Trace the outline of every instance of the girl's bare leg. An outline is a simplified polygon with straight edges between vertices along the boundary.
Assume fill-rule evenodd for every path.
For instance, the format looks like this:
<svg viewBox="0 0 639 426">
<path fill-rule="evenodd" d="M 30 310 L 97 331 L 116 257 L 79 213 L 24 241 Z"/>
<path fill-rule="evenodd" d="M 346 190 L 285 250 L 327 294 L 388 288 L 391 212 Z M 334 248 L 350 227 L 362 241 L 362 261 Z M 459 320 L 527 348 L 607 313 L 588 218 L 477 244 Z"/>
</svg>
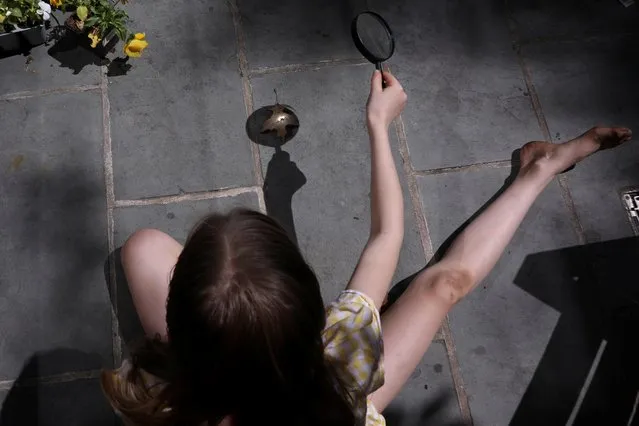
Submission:
<svg viewBox="0 0 639 426">
<path fill-rule="evenodd" d="M 521 149 L 521 168 L 514 182 L 479 216 L 456 238 L 440 262 L 420 273 L 403 294 L 382 317 L 382 324 L 385 352 L 384 366 L 385 372 L 385 384 L 372 395 L 373 402 L 378 411 L 384 410 L 400 390 L 423 356 L 451 307 L 487 276 L 498 260 L 531 206 L 537 197 L 556 175 L 598 150 L 614 147 L 630 139 L 631 130 L 619 128 L 594 128 L 579 137 L 563 144 L 553 144 L 545 142 L 530 142 Z"/>
<path fill-rule="evenodd" d="M 166 304 L 169 288 L 169 283 L 173 268 L 183 247 L 174 239 L 161 231 L 153 229 L 143 229 L 134 233 L 123 246 L 121 252 L 121 261 L 133 301 L 141 323 L 147 336 L 153 338 L 159 335 L 164 341 L 166 338 Z"/>
</svg>

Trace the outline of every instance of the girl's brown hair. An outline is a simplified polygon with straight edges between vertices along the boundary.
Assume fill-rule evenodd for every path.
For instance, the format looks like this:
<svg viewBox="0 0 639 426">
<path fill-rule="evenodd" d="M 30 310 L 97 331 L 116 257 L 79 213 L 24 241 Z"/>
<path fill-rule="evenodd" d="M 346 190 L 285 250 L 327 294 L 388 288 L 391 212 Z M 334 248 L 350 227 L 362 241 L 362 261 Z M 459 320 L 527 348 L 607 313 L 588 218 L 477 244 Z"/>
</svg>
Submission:
<svg viewBox="0 0 639 426">
<path fill-rule="evenodd" d="M 355 421 L 349 396 L 333 367 L 325 360 L 321 335 L 325 324 L 325 313 L 317 278 L 283 228 L 267 216 L 250 210 L 235 210 L 228 215 L 209 215 L 192 232 L 176 264 L 170 284 L 166 315 L 168 343 L 149 339 L 133 354 L 131 371 L 122 376 L 107 370 L 102 375 L 103 389 L 114 408 L 136 426 L 182 426 L 216 425 L 229 415 L 234 425 L 276 424 L 281 425 L 354 425 Z M 162 378 L 161 385 L 154 387 L 145 379 L 146 371 Z"/>
</svg>

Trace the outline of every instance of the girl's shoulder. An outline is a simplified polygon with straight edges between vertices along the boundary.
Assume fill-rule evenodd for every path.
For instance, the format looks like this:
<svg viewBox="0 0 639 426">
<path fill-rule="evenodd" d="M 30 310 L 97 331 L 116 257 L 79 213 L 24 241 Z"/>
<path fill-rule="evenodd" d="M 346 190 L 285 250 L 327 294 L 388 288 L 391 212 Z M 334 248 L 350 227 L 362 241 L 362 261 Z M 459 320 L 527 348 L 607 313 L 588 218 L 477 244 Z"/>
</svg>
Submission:
<svg viewBox="0 0 639 426">
<path fill-rule="evenodd" d="M 326 357 L 335 367 L 343 382 L 351 392 L 356 404 L 365 407 L 366 403 L 366 397 L 384 384 L 384 376 L 382 363 L 383 357 L 383 345 L 380 314 L 373 301 L 366 294 L 352 290 L 345 290 L 328 307 L 326 312 L 327 318 L 323 336 Z"/>
</svg>

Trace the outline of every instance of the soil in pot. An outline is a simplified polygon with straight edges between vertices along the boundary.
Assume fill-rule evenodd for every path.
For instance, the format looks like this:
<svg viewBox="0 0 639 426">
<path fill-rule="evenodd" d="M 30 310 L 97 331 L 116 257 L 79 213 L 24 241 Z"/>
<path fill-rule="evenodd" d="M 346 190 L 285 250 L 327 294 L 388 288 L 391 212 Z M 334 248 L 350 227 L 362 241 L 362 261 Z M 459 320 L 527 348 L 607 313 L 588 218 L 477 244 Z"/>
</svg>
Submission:
<svg viewBox="0 0 639 426">
<path fill-rule="evenodd" d="M 76 15 L 72 15 L 67 18 L 65 22 L 65 26 L 77 34 L 80 34 L 84 32 L 84 22 L 79 19 Z"/>
</svg>

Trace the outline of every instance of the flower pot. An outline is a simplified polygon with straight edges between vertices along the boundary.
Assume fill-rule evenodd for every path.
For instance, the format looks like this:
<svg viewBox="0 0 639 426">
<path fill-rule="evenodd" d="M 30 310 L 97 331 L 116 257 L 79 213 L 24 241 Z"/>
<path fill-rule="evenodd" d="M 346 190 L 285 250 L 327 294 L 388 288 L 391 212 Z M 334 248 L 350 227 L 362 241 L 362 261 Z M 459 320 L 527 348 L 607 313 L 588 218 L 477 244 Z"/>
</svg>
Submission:
<svg viewBox="0 0 639 426">
<path fill-rule="evenodd" d="M 97 55 L 104 58 L 111 49 L 113 49 L 119 40 L 114 31 L 110 31 L 100 40 L 95 48 L 91 48 L 91 41 L 88 36 L 91 30 L 91 28 L 82 27 L 81 22 L 75 15 L 70 15 L 65 22 L 65 26 L 78 36 L 78 44 L 92 51 Z"/>
<path fill-rule="evenodd" d="M 119 40 L 119 39 L 113 30 L 110 30 L 106 35 L 99 43 L 98 46 L 99 47 L 107 51 L 113 48 L 115 45 Z"/>
<path fill-rule="evenodd" d="M 90 47 L 90 42 L 87 42 L 86 48 L 94 51 L 99 57 L 104 58 L 110 51 L 114 49 L 115 45 L 118 43 L 119 39 L 114 31 L 109 31 L 98 43 L 98 45 L 94 48 Z M 82 36 L 88 40 L 88 36 Z"/>
<path fill-rule="evenodd" d="M 41 24 L 30 28 L 19 28 L 7 33 L 0 33 L 0 55 L 27 49 L 46 43 L 45 25 Z"/>
<path fill-rule="evenodd" d="M 81 20 L 80 20 L 74 15 L 70 15 L 65 21 L 65 27 L 77 34 L 81 34 L 85 32 L 85 28 L 80 25 L 83 25 Z"/>
</svg>

